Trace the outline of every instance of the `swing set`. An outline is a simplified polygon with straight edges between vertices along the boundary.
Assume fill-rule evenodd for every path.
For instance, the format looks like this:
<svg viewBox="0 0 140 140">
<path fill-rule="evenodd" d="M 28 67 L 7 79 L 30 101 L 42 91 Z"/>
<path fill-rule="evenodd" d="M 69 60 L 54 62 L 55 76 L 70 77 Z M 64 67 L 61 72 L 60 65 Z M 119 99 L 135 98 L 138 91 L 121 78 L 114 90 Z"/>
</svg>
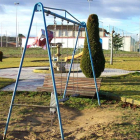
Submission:
<svg viewBox="0 0 140 140">
<path fill-rule="evenodd" d="M 50 79 L 52 79 L 53 94 L 54 94 L 56 106 L 45 106 L 51 108 L 56 108 L 57 110 L 58 117 L 60 130 L 62 140 L 64 140 L 63 127 L 62 128 L 61 116 L 60 111 L 58 98 L 57 89 L 56 83 L 58 78 L 54 76 L 54 71 L 53 67 L 51 54 L 49 41 L 48 37 L 47 26 L 46 24 L 45 13 L 47 17 L 51 15 L 54 16 L 54 19 L 57 18 L 61 19 L 63 21 L 67 21 L 67 25 L 69 23 L 79 26 L 78 33 L 76 39 L 75 46 L 73 52 L 69 70 L 67 77 L 63 82 L 63 89 L 62 87 L 61 90 L 64 89 L 64 91 L 63 98 L 59 101 L 65 101 L 69 98 L 66 98 L 66 93 L 68 89 L 69 92 L 68 82 L 72 83 L 72 81 L 70 77 L 71 69 L 72 71 L 72 66 L 77 45 L 78 41 L 79 33 L 80 35 L 80 30 L 81 28 L 85 28 L 86 35 L 87 39 L 88 46 L 90 59 L 93 73 L 93 78 L 90 78 L 90 80 L 85 82 L 90 82 L 88 83 L 83 82 L 85 83 L 83 84 L 88 84 L 92 85 L 91 82 L 91 81 L 95 81 L 93 83 L 95 84 L 94 88 L 97 95 L 98 103 L 100 107 L 100 102 L 98 90 L 97 85 L 95 74 L 94 69 L 94 65 L 92 59 L 90 46 L 87 29 L 86 24 L 85 22 L 81 22 L 72 15 L 67 11 L 62 9 L 58 9 L 54 8 L 44 7 L 42 3 L 39 3 L 41 2 L 35 4 L 32 15 L 29 28 L 27 37 L 21 60 L 18 72 L 17 77 L 14 88 L 10 106 L 6 124 L 3 139 L 7 138 L 6 137 L 7 132 L 10 119 L 12 111 L 13 106 L 17 105 L 18 104 L 14 104 L 14 101 L 17 89 L 18 83 L 20 77 L 22 66 L 24 59 L 25 54 L 31 29 L 34 17 L 35 12 L 41 12 L 43 17 L 45 32 L 46 40 L 46 44 L 48 52 L 49 61 L 51 73 Z M 65 16 L 60 15 L 50 11 L 50 9 L 59 11 L 63 11 L 65 12 Z M 67 15 L 71 16 L 74 19 L 67 18 Z M 61 77 L 61 83 L 62 81 L 62 75 Z M 36 105 L 32 105 L 35 107 L 36 107 Z M 39 106 L 42 107 L 46 107 L 44 106 Z M 58 93 L 59 91 L 60 89 L 58 89 Z M 19 105 L 23 106 L 20 104 L 19 104 Z M 64 84 L 65 82 L 65 86 Z M 39 107 L 38 105 L 37 107 Z"/>
</svg>

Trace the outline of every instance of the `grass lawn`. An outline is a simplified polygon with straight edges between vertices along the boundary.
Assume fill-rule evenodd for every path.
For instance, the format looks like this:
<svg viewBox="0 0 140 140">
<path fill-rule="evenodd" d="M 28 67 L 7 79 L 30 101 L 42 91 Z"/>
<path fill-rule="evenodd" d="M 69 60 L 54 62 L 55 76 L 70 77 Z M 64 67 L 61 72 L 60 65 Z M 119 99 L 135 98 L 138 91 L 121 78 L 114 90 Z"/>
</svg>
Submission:
<svg viewBox="0 0 140 140">
<path fill-rule="evenodd" d="M 0 89 L 14 82 L 16 81 L 14 79 L 6 78 L 0 78 Z"/>
<path fill-rule="evenodd" d="M 105 58 L 106 60 L 105 68 L 113 68 L 127 70 L 133 71 L 133 70 L 135 71 L 140 70 L 140 58 L 138 57 L 136 58 L 114 58 L 114 60 L 113 65 L 110 65 L 109 58 Z M 34 66 L 49 66 L 49 63 L 48 58 L 27 58 L 25 57 L 23 65 L 23 67 Z M 3 62 L 0 63 L 0 68 L 6 68 L 19 67 L 20 62 L 21 58 L 5 58 L 4 57 Z M 78 60 L 75 60 L 75 64 L 77 61 Z"/>
<path fill-rule="evenodd" d="M 140 57 L 133 58 L 135 57 L 131 58 L 127 58 L 129 57 L 125 58 L 121 58 L 117 57 L 113 59 L 113 65 L 110 65 L 110 60 L 109 62 L 110 58 L 107 57 L 106 60 L 105 68 L 113 68 L 126 70 L 135 71 L 140 70 Z"/>
<path fill-rule="evenodd" d="M 1 46 L 0 51 L 2 51 L 5 56 L 8 55 L 12 56 L 11 57 L 15 55 L 20 55 L 21 53 L 21 49 L 20 47 L 16 48 L 17 47 L 2 47 Z M 26 54 L 29 55 L 41 55 L 39 54 L 43 55 L 47 55 L 47 51 L 46 51 L 41 48 L 29 48 L 31 49 L 26 49 Z M 61 53 L 61 54 L 65 54 L 72 55 L 73 49 L 74 48 L 62 48 L 64 49 L 60 49 Z M 115 51 L 112 53 L 116 54 L 114 53 L 119 54 L 138 54 L 138 52 L 134 52 L 120 51 Z M 110 50 L 103 50 L 104 54 L 110 54 Z M 51 49 L 53 50 L 49 49 L 53 52 L 52 53 L 56 54 L 54 53 L 58 52 L 56 50 L 56 48 Z M 81 49 L 78 49 L 78 52 L 82 51 L 82 47 Z"/>
<path fill-rule="evenodd" d="M 93 139 L 109 139 L 113 140 L 120 139 L 132 139 L 136 140 L 140 139 L 140 108 L 134 107 L 135 111 L 129 107 L 127 108 L 121 108 L 124 103 L 113 100 L 109 101 L 105 98 L 101 98 L 101 107 L 98 107 L 97 99 L 92 100 L 91 98 L 72 98 L 63 104 L 60 104 L 62 116 L 62 121 L 64 125 L 64 132 L 67 140 L 74 139 L 77 134 L 83 136 L 80 140 Z M 50 125 L 51 119 L 49 114 L 49 110 L 35 108 L 19 107 L 14 107 L 13 109 L 12 116 L 10 121 L 10 125 L 7 137 L 7 140 L 22 139 L 37 139 L 38 137 L 41 139 L 51 138 L 49 137 L 60 139 L 56 137 L 60 135 L 60 131 L 55 130 L 59 123 L 55 121 L 54 127 Z M 140 101 L 140 91 L 139 87 L 140 83 L 140 75 L 137 71 L 136 73 L 130 74 L 124 76 L 110 77 L 103 77 L 101 89 L 100 88 L 101 93 L 109 93 L 113 95 L 118 95 L 124 97 L 131 98 Z M 15 103 L 46 105 L 49 105 L 50 101 L 50 94 L 34 92 L 17 92 L 15 99 Z M 140 66 L 139 64 L 140 58 L 114 58 L 114 64 L 109 66 L 109 58 L 106 58 L 106 68 L 115 68 L 127 70 L 140 70 Z M 0 136 L 3 134 L 12 94 L 12 92 L 4 92 L 0 91 Z M 23 65 L 23 67 L 30 66 L 49 66 L 48 58 L 25 58 Z M 0 61 L 0 68 L 4 68 L 19 67 L 20 59 L 22 58 L 4 58 L 2 63 Z M 0 78 L 0 89 L 7 85 L 8 85 L 16 81 L 13 79 Z M 6 48 L 1 48 L 4 53 L 8 55 L 11 54 L 11 56 L 20 53 L 20 48 L 16 48 L 14 52 L 12 47 L 8 53 Z M 38 49 L 38 51 L 32 52 L 35 51 L 31 49 L 30 52 L 26 52 L 30 55 L 33 53 L 39 54 L 42 50 L 42 53 L 46 53 L 43 49 Z M 84 116 L 84 112 L 81 111 L 89 112 L 89 114 L 86 114 L 83 120 L 78 116 Z M 105 112 L 109 116 L 105 117 Z M 101 117 L 104 119 L 102 123 Z M 78 124 L 83 122 L 83 124 L 81 125 Z M 89 135 L 85 135 L 84 132 L 87 134 Z M 93 122 L 95 124 L 90 124 Z M 52 136 L 53 132 L 55 134 Z"/>
<path fill-rule="evenodd" d="M 111 93 L 113 95 L 117 95 L 121 97 L 131 98 L 132 99 L 140 101 L 140 74 L 139 72 L 135 72 L 135 73 L 128 74 L 128 75 L 112 77 L 104 77 L 102 81 L 102 85 L 100 90 L 105 94 L 107 93 Z"/>
<path fill-rule="evenodd" d="M 133 70 L 135 71 L 140 70 L 140 58 L 114 58 L 114 60 L 113 65 L 110 65 L 109 60 L 109 58 L 106 58 L 106 61 L 105 68 L 113 68 L 127 70 L 133 71 Z M 38 66 L 36 67 L 43 66 L 49 66 L 49 63 L 48 58 L 27 58 L 25 57 L 23 65 L 23 67 Z M 2 63 L 1 61 L 0 64 L 0 68 L 6 68 L 19 67 L 20 62 L 21 58 L 4 58 Z M 75 60 L 75 64 L 77 61 L 78 60 Z"/>
<path fill-rule="evenodd" d="M 138 54 L 140 52 L 135 52 L 123 51 L 119 50 L 117 51 L 113 50 L 113 54 Z M 104 54 L 110 54 L 112 52 L 109 50 L 103 50 Z"/>
<path fill-rule="evenodd" d="M 23 63 L 23 67 L 33 67 L 38 66 L 36 67 L 43 66 L 49 66 L 49 62 L 47 58 L 25 58 Z M 0 63 L 0 68 L 10 68 L 19 67 L 21 58 L 6 58 L 2 60 L 4 61 Z"/>
<path fill-rule="evenodd" d="M 66 140 L 70 140 L 76 137 L 77 138 L 80 134 L 80 140 L 97 139 L 127 139 L 140 139 L 140 108 L 135 108 L 135 111 L 128 107 L 122 108 L 123 104 L 122 102 L 110 101 L 103 99 L 101 101 L 102 106 L 98 107 L 96 98 L 92 103 L 92 99 L 82 98 L 70 98 L 70 100 L 64 104 L 60 104 L 62 119 L 64 131 L 64 135 Z M 22 139 L 60 139 L 60 132 L 57 117 L 54 120 L 53 126 L 51 126 L 51 120 L 48 109 L 23 107 L 14 106 L 13 108 L 9 126 L 7 136 L 7 140 Z M 49 105 L 50 99 L 50 94 L 45 94 L 41 95 L 40 93 L 32 92 L 18 92 L 15 99 L 15 103 L 30 104 Z M 0 118 L 0 136 L 2 136 L 4 131 L 6 120 L 8 114 L 9 106 L 11 99 L 11 93 L 5 94 L 0 94 L 0 113 L 1 111 Z M 88 115 L 85 114 L 88 112 Z M 87 133 L 85 134 L 82 133 Z"/>
<path fill-rule="evenodd" d="M 4 56 L 17 57 L 18 54 L 18 57 L 21 57 L 21 53 L 23 50 L 22 51 L 20 47 L 16 48 L 17 47 L 2 47 L 1 49 L 0 47 L 0 51 L 2 51 Z M 30 56 L 28 55 L 32 56 L 30 57 L 38 55 L 44 55 L 42 56 L 47 55 L 48 55 L 48 51 L 46 50 L 41 49 L 43 48 L 28 48 L 30 49 L 26 49 L 26 55 Z M 73 51 L 73 48 L 68 48 L 70 49 L 64 48 L 60 50 L 61 54 L 67 54 L 72 55 Z M 50 50 L 53 56 L 54 53 L 55 55 L 57 51 L 57 50 L 56 48 L 54 48 L 50 49 Z M 77 51 L 81 51 L 83 50 L 79 50 Z"/>
</svg>

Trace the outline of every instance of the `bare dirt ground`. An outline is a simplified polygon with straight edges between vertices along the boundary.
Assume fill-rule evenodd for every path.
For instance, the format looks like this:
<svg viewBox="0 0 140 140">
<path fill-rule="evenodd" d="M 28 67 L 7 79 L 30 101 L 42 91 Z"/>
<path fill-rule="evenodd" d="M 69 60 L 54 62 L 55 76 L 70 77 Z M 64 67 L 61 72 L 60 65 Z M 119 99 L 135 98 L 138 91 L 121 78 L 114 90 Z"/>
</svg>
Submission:
<svg viewBox="0 0 140 140">
<path fill-rule="evenodd" d="M 100 107 L 98 107 L 87 109 L 80 111 L 76 109 L 68 107 L 63 106 L 65 105 L 60 105 L 61 110 L 61 114 L 63 126 L 65 140 L 87 140 L 104 139 L 106 140 L 121 139 L 125 140 L 130 139 L 139 139 L 140 135 L 135 138 L 132 135 L 130 131 L 130 136 L 126 130 L 123 134 L 122 132 L 124 128 L 121 128 L 121 126 L 128 125 L 134 125 L 138 122 L 140 127 L 140 120 L 137 121 L 137 122 L 133 119 L 133 121 L 127 118 L 129 117 L 133 118 L 140 115 L 139 110 L 128 109 L 124 109 L 120 107 L 117 107 L 120 105 L 116 104 L 104 104 Z M 60 131 L 58 122 L 57 115 L 53 118 L 53 123 L 51 123 L 52 118 L 50 117 L 49 113 L 49 109 L 35 108 L 31 109 L 23 107 L 18 114 L 14 113 L 12 115 L 7 135 L 7 140 L 57 140 L 61 139 Z M 0 131 L 4 131 L 5 123 L 5 119 L 4 121 L 0 121 Z M 13 112 L 17 112 L 18 111 L 18 107 L 13 108 Z M 139 135 L 140 133 L 140 129 L 135 128 L 137 129 L 134 131 L 139 131 Z M 5 117 L 6 119 L 6 115 L 5 113 Z M 1 135 L 2 137 L 2 133 L 0 133 Z M 124 121 L 123 119 L 124 116 Z"/>
</svg>

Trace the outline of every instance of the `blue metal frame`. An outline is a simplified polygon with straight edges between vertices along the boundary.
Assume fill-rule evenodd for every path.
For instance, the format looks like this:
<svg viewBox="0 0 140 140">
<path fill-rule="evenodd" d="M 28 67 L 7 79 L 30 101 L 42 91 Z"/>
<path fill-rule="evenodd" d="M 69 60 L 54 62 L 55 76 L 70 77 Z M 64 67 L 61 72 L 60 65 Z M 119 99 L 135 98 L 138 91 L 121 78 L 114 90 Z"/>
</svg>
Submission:
<svg viewBox="0 0 140 140">
<path fill-rule="evenodd" d="M 7 120 L 5 129 L 3 139 L 7 138 L 6 137 L 6 135 L 8 128 L 9 122 L 11 114 L 14 101 L 14 100 L 16 93 L 18 83 L 21 71 L 24 58 L 26 50 L 26 45 L 27 47 L 28 40 L 30 33 L 31 28 L 34 16 L 35 11 L 42 11 L 44 23 L 46 38 L 48 53 L 50 65 L 52 77 L 54 92 L 57 108 L 59 123 L 60 127 L 60 131 L 62 140 L 64 140 L 63 130 L 62 125 L 60 112 L 58 99 L 57 94 L 56 86 L 55 81 L 53 67 L 52 65 L 51 54 L 49 45 L 48 36 L 46 22 L 44 13 L 43 4 L 41 3 L 37 3 L 34 7 L 32 16 L 29 29 L 25 45 L 21 60 L 21 62 L 19 68 L 18 75 L 16 81 L 14 90 L 12 98 L 10 107 Z"/>
<path fill-rule="evenodd" d="M 74 19 L 80 23 L 82 23 L 80 21 L 71 14 L 66 10 L 65 9 L 61 9 L 49 7 L 45 7 L 43 8 L 49 9 L 61 11 L 64 11 L 65 13 L 65 18 L 68 18 L 66 17 L 67 15 L 68 14 Z"/>
<path fill-rule="evenodd" d="M 18 73 L 15 85 L 12 97 L 10 106 L 8 115 L 5 129 L 3 139 L 5 139 L 8 128 L 9 123 L 11 114 L 12 113 L 12 109 L 14 101 L 14 100 L 16 93 L 18 83 L 21 71 L 24 58 L 26 50 L 26 45 L 27 47 L 28 40 L 30 33 L 31 28 L 33 19 L 34 17 L 34 12 L 36 8 L 36 4 L 34 7 L 34 8 L 31 20 L 28 33 L 25 45 L 22 56 L 20 64 Z"/>
<path fill-rule="evenodd" d="M 45 15 L 44 13 L 46 13 L 54 16 L 68 21 L 74 24 L 75 24 L 79 25 L 79 29 L 76 41 L 75 47 L 73 53 L 70 67 L 69 72 L 67 79 L 67 80 L 64 93 L 63 98 L 65 98 L 67 87 L 69 79 L 69 78 L 71 71 L 72 65 L 74 58 L 76 48 L 79 34 L 81 27 L 84 27 L 86 32 L 88 46 L 89 52 L 91 63 L 93 74 L 96 90 L 98 101 L 99 106 L 100 104 L 100 102 L 98 90 L 96 80 L 94 69 L 93 61 L 92 59 L 90 46 L 89 41 L 88 34 L 85 22 L 80 22 L 77 20 L 79 22 L 74 21 L 70 19 L 66 18 L 66 12 L 71 15 L 74 19 L 76 19 L 75 17 L 70 14 L 70 13 L 65 10 L 65 17 L 62 16 L 45 9 L 44 10 L 43 4 L 39 2 L 35 4 L 32 15 L 29 28 L 27 37 L 25 45 L 22 56 L 16 81 L 12 97 L 10 106 L 8 115 L 5 129 L 3 139 L 5 139 L 8 128 L 9 123 L 12 111 L 13 103 L 14 105 L 14 100 L 16 93 L 18 83 L 23 63 L 26 50 L 26 48 L 31 29 L 34 16 L 35 12 L 42 12 L 44 24 L 45 30 L 46 39 L 48 52 L 49 59 L 51 71 L 52 78 L 54 91 L 55 97 L 57 108 L 59 124 L 61 136 L 62 140 L 64 140 L 63 130 L 62 125 L 60 112 L 58 99 L 56 87 L 54 74 L 52 62 L 50 48 L 48 38 L 47 28 L 46 24 Z M 59 10 L 61 9 L 57 9 L 55 10 Z M 52 9 L 54 9 L 53 7 Z"/>
</svg>

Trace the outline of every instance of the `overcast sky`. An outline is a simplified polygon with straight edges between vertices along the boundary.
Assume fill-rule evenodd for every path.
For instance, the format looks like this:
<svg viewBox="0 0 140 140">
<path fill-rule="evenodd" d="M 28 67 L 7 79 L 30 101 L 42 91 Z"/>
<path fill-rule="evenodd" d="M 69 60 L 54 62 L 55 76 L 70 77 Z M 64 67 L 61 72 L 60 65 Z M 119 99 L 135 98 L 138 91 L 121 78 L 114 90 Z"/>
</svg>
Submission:
<svg viewBox="0 0 140 140">
<path fill-rule="evenodd" d="M 54 7 L 60 9 L 65 9 L 71 13 L 74 16 L 81 21 L 85 21 L 86 23 L 89 14 L 97 14 L 100 21 L 100 27 L 104 26 L 103 27 L 107 29 L 109 25 L 111 25 L 123 30 L 136 34 L 139 34 L 140 20 L 140 0 L 94 0 L 89 3 L 87 0 L 40 0 L 40 2 L 42 2 L 44 6 L 49 7 Z M 29 26 L 34 5 L 39 1 L 35 0 L 16 0 L 18 1 L 12 0 L 0 0 L 0 24 L 2 28 L 1 27 L 0 33 L 5 34 L 11 35 L 15 35 L 16 33 L 16 5 L 13 4 L 16 2 L 20 4 L 18 5 L 17 6 L 17 14 L 18 26 L 19 33 L 26 35 L 28 31 Z M 35 36 L 42 26 L 43 23 L 42 18 L 38 12 L 35 16 L 32 29 L 31 36 Z M 52 24 L 54 23 L 53 18 L 50 17 L 46 17 L 47 25 Z M 63 12 L 58 14 L 63 14 L 64 16 Z M 58 13 L 57 10 L 56 13 Z"/>
</svg>

